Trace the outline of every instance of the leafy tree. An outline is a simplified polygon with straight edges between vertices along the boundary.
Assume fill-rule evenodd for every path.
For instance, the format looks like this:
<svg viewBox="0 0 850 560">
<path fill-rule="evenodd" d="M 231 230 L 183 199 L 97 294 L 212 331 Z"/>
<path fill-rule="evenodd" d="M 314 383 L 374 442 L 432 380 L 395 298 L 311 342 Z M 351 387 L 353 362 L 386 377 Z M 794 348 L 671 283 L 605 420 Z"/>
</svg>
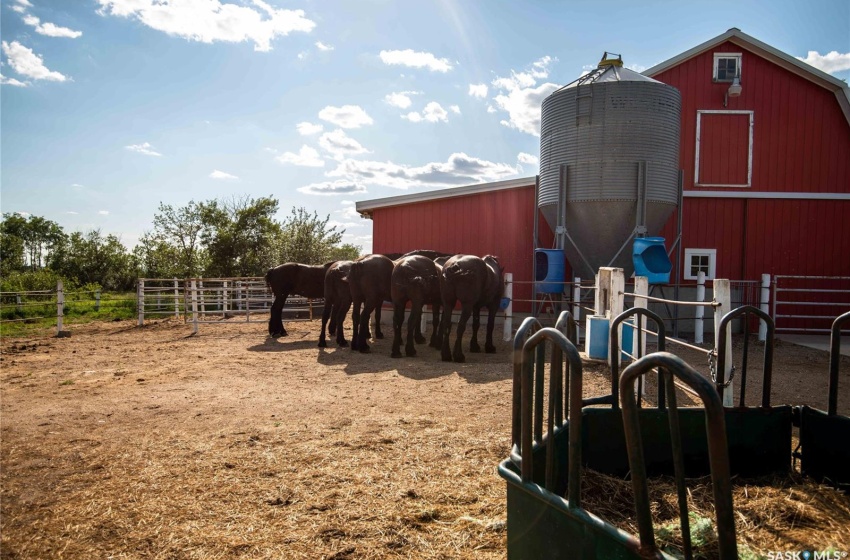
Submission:
<svg viewBox="0 0 850 560">
<path fill-rule="evenodd" d="M 114 235 L 103 236 L 98 228 L 85 234 L 75 232 L 57 249 L 51 263 L 51 268 L 63 276 L 73 279 L 79 284 L 98 284 L 105 290 L 131 290 L 135 281 L 133 260 L 120 240 Z"/>
<path fill-rule="evenodd" d="M 259 276 L 265 273 L 273 260 L 273 249 L 275 240 L 281 235 L 281 225 L 273 219 L 278 210 L 278 201 L 271 197 L 263 197 L 255 200 L 246 197 L 223 201 L 212 201 L 202 204 L 202 217 L 205 228 L 201 237 L 209 259 L 205 275 L 221 277 Z"/>
<path fill-rule="evenodd" d="M 343 244 L 343 245 L 332 247 L 326 259 L 327 261 L 348 260 L 355 260 L 360 257 L 362 248 L 359 246 L 351 244 Z"/>
<path fill-rule="evenodd" d="M 345 230 L 337 231 L 336 225 L 328 228 L 329 216 L 324 219 L 320 219 L 315 211 L 311 214 L 304 208 L 293 208 L 290 216 L 283 224 L 278 250 L 279 262 L 297 262 L 305 264 L 319 264 L 332 260 L 340 260 L 335 257 L 354 254 L 353 248 L 359 255 L 359 249 L 350 245 L 337 247 L 341 240 Z"/>
<path fill-rule="evenodd" d="M 49 258 L 51 252 L 67 237 L 60 226 L 54 222 L 41 217 L 35 216 L 24 217 L 18 214 L 3 214 L 3 219 L 0 223 L 0 254 L 4 262 L 3 269 L 7 271 L 29 269 L 34 271 L 40 269 Z"/>
<path fill-rule="evenodd" d="M 146 231 L 139 240 L 139 244 L 132 251 L 138 277 L 150 278 L 166 278 L 183 277 L 185 270 L 180 264 L 181 252 L 178 247 L 170 243 L 161 235 Z"/>
<path fill-rule="evenodd" d="M 191 200 L 185 207 L 175 209 L 174 207 L 160 203 L 159 213 L 154 216 L 154 236 L 164 243 L 177 248 L 179 257 L 177 261 L 180 272 L 177 276 L 186 277 L 192 277 L 201 275 L 203 261 L 200 246 L 201 235 L 205 225 L 202 218 L 203 206 Z"/>
</svg>

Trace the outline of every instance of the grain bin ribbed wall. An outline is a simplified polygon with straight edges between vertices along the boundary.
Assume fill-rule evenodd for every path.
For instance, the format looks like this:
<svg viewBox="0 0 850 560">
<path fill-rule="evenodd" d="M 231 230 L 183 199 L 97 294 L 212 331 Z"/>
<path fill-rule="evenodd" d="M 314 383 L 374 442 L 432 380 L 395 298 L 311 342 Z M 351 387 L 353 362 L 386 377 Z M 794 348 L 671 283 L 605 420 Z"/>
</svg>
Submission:
<svg viewBox="0 0 850 560">
<path fill-rule="evenodd" d="M 617 253 L 635 232 L 636 222 L 644 221 L 647 236 L 657 235 L 676 206 L 678 198 L 678 168 L 681 98 L 677 89 L 622 67 L 601 65 L 598 69 L 550 95 L 542 103 L 540 166 L 538 206 L 554 232 L 559 222 L 559 193 L 565 201 L 560 222 L 566 229 L 563 247 L 577 275 L 590 278 L 600 266 L 619 266 L 632 274 L 631 251 L 627 246 L 615 260 Z M 639 219 L 638 194 L 644 184 L 646 204 L 645 220 Z M 561 167 L 565 166 L 564 192 L 562 192 Z"/>
</svg>

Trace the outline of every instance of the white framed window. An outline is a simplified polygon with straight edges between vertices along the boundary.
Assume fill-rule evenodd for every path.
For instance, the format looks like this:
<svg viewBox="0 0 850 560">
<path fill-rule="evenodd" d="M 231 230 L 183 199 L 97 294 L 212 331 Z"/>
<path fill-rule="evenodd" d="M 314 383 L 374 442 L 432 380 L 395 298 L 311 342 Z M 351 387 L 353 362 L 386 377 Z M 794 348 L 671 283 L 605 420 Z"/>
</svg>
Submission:
<svg viewBox="0 0 850 560">
<path fill-rule="evenodd" d="M 713 82 L 732 82 L 736 77 L 741 79 L 741 69 L 742 53 L 714 53 L 713 74 Z"/>
<path fill-rule="evenodd" d="M 685 248 L 684 271 L 684 279 L 691 280 L 697 280 L 697 276 L 700 271 L 704 272 L 706 281 L 715 279 L 716 271 L 716 249 Z"/>
</svg>

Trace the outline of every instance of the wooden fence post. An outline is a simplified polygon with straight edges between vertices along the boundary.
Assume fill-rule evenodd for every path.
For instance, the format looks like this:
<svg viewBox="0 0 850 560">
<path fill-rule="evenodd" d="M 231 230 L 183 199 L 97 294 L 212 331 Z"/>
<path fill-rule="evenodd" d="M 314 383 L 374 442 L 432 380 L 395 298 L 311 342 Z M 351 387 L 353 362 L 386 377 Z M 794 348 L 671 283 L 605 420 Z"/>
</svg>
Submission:
<svg viewBox="0 0 850 560">
<path fill-rule="evenodd" d="M 764 313 L 769 314 L 770 290 L 771 277 L 770 274 L 762 274 L 761 287 L 760 308 Z M 759 324 L 758 339 L 762 342 L 766 342 L 767 332 L 767 324 L 764 320 L 760 319 Z"/>
<path fill-rule="evenodd" d="M 179 297 L 178 282 L 177 278 L 173 278 L 174 296 L 174 305 L 175 319 L 179 319 Z"/>
<path fill-rule="evenodd" d="M 63 284 L 62 280 L 57 281 L 57 336 L 60 336 L 63 329 L 64 306 L 65 302 Z"/>
<path fill-rule="evenodd" d="M 504 326 L 503 341 L 508 342 L 512 340 L 513 336 L 512 308 L 513 292 L 513 277 L 512 273 L 504 273 L 504 280 L 505 284 L 504 297 L 509 298 L 509 303 L 505 310 L 505 317 Z"/>
<path fill-rule="evenodd" d="M 138 317 L 137 326 L 143 326 L 144 320 L 144 279 L 139 279 L 137 285 L 137 309 Z"/>
<path fill-rule="evenodd" d="M 95 295 L 95 310 L 98 311 L 100 310 L 101 300 L 101 292 L 96 290 Z"/>
<path fill-rule="evenodd" d="M 634 329 L 633 336 L 632 356 L 645 355 L 646 350 L 647 336 L 642 336 L 642 345 L 638 349 L 638 334 L 637 329 L 646 329 L 646 316 L 640 317 L 639 325 Z M 649 287 L 648 278 L 643 276 L 635 276 L 635 286 L 634 291 L 635 295 L 649 296 Z M 634 297 L 634 308 L 648 309 L 648 299 L 641 297 Z"/>
<path fill-rule="evenodd" d="M 713 280 L 714 297 L 714 301 L 720 304 L 715 310 L 715 353 L 718 349 L 718 345 L 720 338 L 720 330 L 719 326 L 723 316 L 731 310 L 731 296 L 730 281 L 726 279 Z M 726 363 L 722 364 L 718 363 L 715 364 L 717 378 L 725 383 L 729 380 L 732 370 L 732 337 L 727 335 L 726 342 Z M 733 404 L 733 385 L 731 381 L 723 392 L 723 407 L 731 407 Z"/>
<path fill-rule="evenodd" d="M 704 344 L 704 313 L 705 309 L 702 305 L 695 308 L 694 329 L 694 342 L 697 344 Z M 699 271 L 697 277 L 696 302 L 705 302 L 705 271 Z"/>
<path fill-rule="evenodd" d="M 198 331 L 198 297 L 196 280 L 193 279 L 190 284 L 191 296 L 191 300 L 193 323 L 193 332 L 195 335 Z"/>
</svg>

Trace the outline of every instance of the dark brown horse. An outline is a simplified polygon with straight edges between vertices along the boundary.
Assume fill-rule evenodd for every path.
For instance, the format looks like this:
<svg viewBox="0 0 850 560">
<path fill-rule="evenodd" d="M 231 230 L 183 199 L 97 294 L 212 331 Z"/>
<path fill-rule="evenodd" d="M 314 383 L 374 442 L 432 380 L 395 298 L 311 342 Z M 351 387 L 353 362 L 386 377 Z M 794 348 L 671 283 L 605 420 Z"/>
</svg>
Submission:
<svg viewBox="0 0 850 560">
<path fill-rule="evenodd" d="M 395 262 L 391 278 L 391 298 L 394 306 L 393 323 L 394 334 L 391 357 L 401 357 L 401 331 L 407 301 L 411 301 L 411 311 L 408 321 L 407 341 L 405 347 L 405 354 L 409 357 L 416 356 L 414 341 L 414 335 L 418 335 L 415 341 L 421 343 L 425 341 L 419 329 L 423 305 L 428 304 L 432 305 L 434 321 L 430 346 L 439 348 L 438 325 L 441 300 L 440 293 L 440 267 L 431 259 L 426 256 L 413 255 L 403 257 Z"/>
<path fill-rule="evenodd" d="M 326 271 L 334 262 L 330 262 L 314 266 L 297 263 L 286 263 L 268 270 L 265 276 L 266 284 L 275 296 L 271 310 L 268 328 L 270 337 L 288 336 L 282 320 L 282 311 L 287 298 L 291 295 L 297 295 L 308 298 L 320 298 L 324 296 L 324 279 Z"/>
<path fill-rule="evenodd" d="M 373 254 L 362 257 L 352 263 L 348 278 L 352 301 L 354 307 L 352 315 L 353 331 L 351 349 L 365 353 L 371 351 L 367 342 L 368 334 L 369 318 L 372 312 L 376 312 L 376 338 L 383 338 L 380 328 L 380 310 L 383 302 L 390 299 L 391 295 L 390 290 L 393 261 L 384 255 Z"/>
<path fill-rule="evenodd" d="M 469 316 L 473 316 L 472 336 L 470 343 L 470 351 L 474 353 L 480 352 L 477 335 L 480 324 L 480 309 L 485 306 L 488 310 L 488 316 L 485 347 L 487 354 L 496 352 L 492 336 L 496 313 L 499 308 L 504 288 L 503 277 L 503 270 L 497 258 L 489 255 L 482 258 L 469 255 L 455 255 L 446 261 L 441 274 L 441 289 L 443 312 L 440 328 L 442 338 L 441 355 L 443 361 L 464 362 L 465 358 L 462 351 L 462 339 Z M 449 346 L 452 310 L 459 299 L 463 308 L 458 323 L 456 340 L 452 352 Z"/>
<path fill-rule="evenodd" d="M 344 336 L 343 324 L 345 317 L 352 304 L 351 294 L 349 284 L 346 278 L 350 271 L 353 261 L 337 261 L 328 268 L 324 280 L 324 299 L 325 305 L 322 318 L 322 327 L 318 347 L 326 347 L 325 328 L 330 318 L 330 326 L 328 330 L 328 335 L 336 335 L 337 344 L 343 347 L 349 345 Z"/>
</svg>

